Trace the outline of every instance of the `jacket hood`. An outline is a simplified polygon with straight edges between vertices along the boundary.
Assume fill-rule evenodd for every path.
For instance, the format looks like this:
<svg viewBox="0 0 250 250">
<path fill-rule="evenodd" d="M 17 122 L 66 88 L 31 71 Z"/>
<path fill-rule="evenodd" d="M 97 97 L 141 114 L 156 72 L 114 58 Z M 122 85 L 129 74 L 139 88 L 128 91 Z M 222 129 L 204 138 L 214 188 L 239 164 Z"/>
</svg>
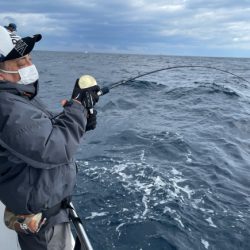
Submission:
<svg viewBox="0 0 250 250">
<path fill-rule="evenodd" d="M 31 94 L 31 98 L 33 98 L 37 95 L 39 86 L 38 81 L 35 82 L 31 84 L 26 84 L 28 85 L 14 83 L 6 81 L 0 81 L 0 92 L 7 92 L 19 95 L 23 95 L 25 93 L 23 92 Z"/>
</svg>

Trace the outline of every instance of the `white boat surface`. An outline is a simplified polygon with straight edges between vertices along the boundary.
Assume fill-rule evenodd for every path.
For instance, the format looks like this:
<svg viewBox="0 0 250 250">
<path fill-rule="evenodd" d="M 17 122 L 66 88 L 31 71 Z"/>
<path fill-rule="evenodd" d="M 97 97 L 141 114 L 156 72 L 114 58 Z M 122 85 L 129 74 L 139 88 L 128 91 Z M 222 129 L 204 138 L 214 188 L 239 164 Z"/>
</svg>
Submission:
<svg viewBox="0 0 250 250">
<path fill-rule="evenodd" d="M 0 225 L 0 249 L 3 250 L 20 250 L 20 248 L 19 246 L 16 232 L 7 228 L 4 223 L 4 217 L 3 219 L 5 206 L 0 201 L 0 218 L 1 216 Z"/>
</svg>

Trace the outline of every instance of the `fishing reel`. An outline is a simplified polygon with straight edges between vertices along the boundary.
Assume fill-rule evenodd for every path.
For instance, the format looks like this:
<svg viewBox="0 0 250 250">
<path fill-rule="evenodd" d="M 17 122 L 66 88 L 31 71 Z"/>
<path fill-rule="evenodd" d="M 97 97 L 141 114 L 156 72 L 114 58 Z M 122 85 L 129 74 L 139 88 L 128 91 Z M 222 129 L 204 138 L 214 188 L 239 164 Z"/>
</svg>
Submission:
<svg viewBox="0 0 250 250">
<path fill-rule="evenodd" d="M 96 79 L 93 76 L 89 75 L 82 75 L 79 79 L 78 84 L 81 89 L 83 89 L 95 86 L 97 85 Z M 97 92 L 98 96 L 101 96 L 106 94 L 109 93 L 109 87 L 104 87 L 102 88 L 101 89 L 101 90 Z"/>
</svg>

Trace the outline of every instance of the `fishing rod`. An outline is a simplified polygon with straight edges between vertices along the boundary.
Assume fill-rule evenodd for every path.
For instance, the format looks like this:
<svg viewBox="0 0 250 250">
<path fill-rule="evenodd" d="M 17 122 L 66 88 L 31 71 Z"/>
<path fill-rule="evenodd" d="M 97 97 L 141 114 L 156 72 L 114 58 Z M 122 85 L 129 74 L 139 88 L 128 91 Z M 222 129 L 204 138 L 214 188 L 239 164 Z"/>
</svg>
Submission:
<svg viewBox="0 0 250 250">
<path fill-rule="evenodd" d="M 242 77 L 226 70 L 224 70 L 214 67 L 209 66 L 191 65 L 182 65 L 178 66 L 174 66 L 162 68 L 155 70 L 143 73 L 138 75 L 134 77 L 129 78 L 126 80 L 121 80 L 111 84 L 102 88 L 101 89 L 98 93 L 99 96 L 107 94 L 110 90 L 119 86 L 135 80 L 144 76 L 159 72 L 173 69 L 184 68 L 204 68 L 216 70 L 225 73 L 230 74 L 250 84 L 250 81 L 249 81 Z"/>
</svg>

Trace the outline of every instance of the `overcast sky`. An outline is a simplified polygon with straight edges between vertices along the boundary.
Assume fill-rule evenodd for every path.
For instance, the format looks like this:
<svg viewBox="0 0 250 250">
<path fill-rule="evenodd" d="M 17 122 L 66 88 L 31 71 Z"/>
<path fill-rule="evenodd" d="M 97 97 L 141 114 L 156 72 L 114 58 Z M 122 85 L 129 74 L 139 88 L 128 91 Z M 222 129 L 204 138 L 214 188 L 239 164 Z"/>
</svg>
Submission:
<svg viewBox="0 0 250 250">
<path fill-rule="evenodd" d="M 10 22 L 15 22 L 18 27 L 18 33 L 23 36 L 38 33 L 43 34 L 43 39 L 36 48 L 40 50 L 82 51 L 97 52 L 103 52 L 174 55 L 217 56 L 250 57 L 250 0 L 122 0 L 94 0 L 90 1 L 84 0 L 10 0 L 1 0 L 0 24 L 6 25 Z"/>
</svg>

